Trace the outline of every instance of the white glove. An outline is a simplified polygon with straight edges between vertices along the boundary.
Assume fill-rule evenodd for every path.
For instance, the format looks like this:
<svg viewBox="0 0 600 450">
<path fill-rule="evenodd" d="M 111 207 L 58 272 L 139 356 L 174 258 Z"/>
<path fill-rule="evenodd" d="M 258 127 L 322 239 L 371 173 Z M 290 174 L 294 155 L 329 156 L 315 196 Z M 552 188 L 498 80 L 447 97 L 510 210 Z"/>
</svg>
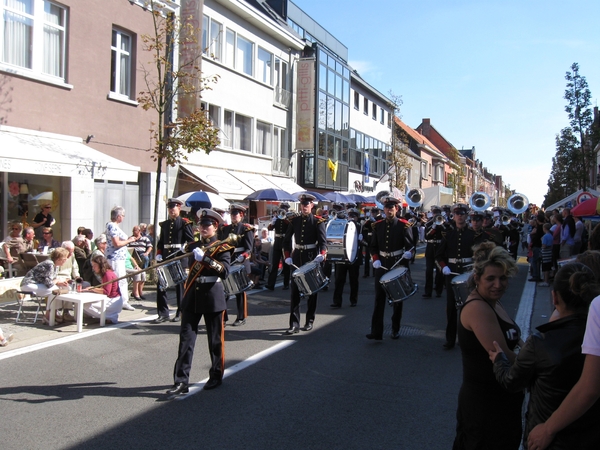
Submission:
<svg viewBox="0 0 600 450">
<path fill-rule="evenodd" d="M 406 251 L 403 255 L 403 259 L 412 259 L 412 252 L 408 251 Z"/>
<path fill-rule="evenodd" d="M 432 225 L 432 229 L 435 229 L 437 227 L 437 223 L 434 222 Z"/>
<path fill-rule="evenodd" d="M 242 253 L 242 255 L 240 255 L 236 258 L 235 262 L 239 263 L 243 263 L 245 259 L 245 257 Z"/>
<path fill-rule="evenodd" d="M 202 249 L 198 248 L 194 248 L 193 250 L 194 258 L 196 261 L 202 261 L 204 256 L 204 252 Z"/>
<path fill-rule="evenodd" d="M 363 239 L 363 235 L 361 234 L 359 234 L 358 239 L 360 241 L 364 240 Z"/>
<path fill-rule="evenodd" d="M 322 254 L 318 254 L 314 259 L 315 262 L 320 263 L 324 261 L 324 256 Z"/>
<path fill-rule="evenodd" d="M 294 264 L 293 263 L 293 262 L 292 258 L 286 258 L 285 260 L 285 264 L 290 265 Z"/>
<path fill-rule="evenodd" d="M 161 262 L 163 260 L 162 255 L 158 254 L 157 254 L 155 258 L 157 262 Z"/>
<path fill-rule="evenodd" d="M 382 265 L 380 260 L 376 260 L 372 262 L 373 269 L 377 269 L 381 268 Z"/>
<path fill-rule="evenodd" d="M 447 266 L 445 266 L 444 268 L 443 266 L 442 273 L 445 275 L 450 275 L 451 273 L 451 269 Z"/>
</svg>

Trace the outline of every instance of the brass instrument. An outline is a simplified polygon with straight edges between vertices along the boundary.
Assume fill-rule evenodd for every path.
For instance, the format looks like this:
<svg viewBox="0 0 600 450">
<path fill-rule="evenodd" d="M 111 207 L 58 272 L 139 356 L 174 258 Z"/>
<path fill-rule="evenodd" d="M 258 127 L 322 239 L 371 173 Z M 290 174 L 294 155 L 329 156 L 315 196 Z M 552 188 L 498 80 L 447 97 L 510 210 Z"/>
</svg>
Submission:
<svg viewBox="0 0 600 450">
<path fill-rule="evenodd" d="M 476 192 L 471 195 L 469 201 L 469 205 L 472 210 L 479 212 L 485 211 L 487 209 L 491 206 L 491 200 L 488 194 L 484 192 Z"/>
<path fill-rule="evenodd" d="M 188 257 L 194 253 L 192 252 L 187 252 L 182 255 L 172 258 L 170 258 L 145 269 L 143 269 L 128 274 L 113 280 L 90 287 L 95 288 L 102 287 L 109 284 L 116 282 L 129 277 L 132 277 L 147 271 L 154 270 L 157 268 Z M 222 240 L 213 242 L 209 245 L 199 248 L 206 252 L 206 251 L 225 243 L 232 244 L 236 243 L 240 238 L 238 234 L 231 233 L 227 238 Z"/>
<path fill-rule="evenodd" d="M 420 189 L 415 188 L 409 190 L 407 185 L 407 190 L 405 196 L 406 202 L 410 207 L 417 208 L 421 206 L 424 200 L 424 192 Z"/>
<path fill-rule="evenodd" d="M 446 222 L 446 218 L 442 215 L 438 215 L 434 217 L 434 223 L 438 226 L 442 225 Z"/>
<path fill-rule="evenodd" d="M 523 194 L 515 193 L 508 199 L 507 204 L 508 209 L 515 215 L 521 214 L 527 210 L 529 206 L 529 202 L 527 197 Z"/>
<path fill-rule="evenodd" d="M 278 219 L 283 220 L 286 218 L 287 211 L 284 209 L 280 209 L 278 212 L 277 217 Z"/>
<path fill-rule="evenodd" d="M 509 227 L 508 226 L 510 225 L 511 221 L 511 217 L 507 215 L 503 215 L 502 217 L 501 215 L 501 225 Z"/>
<path fill-rule="evenodd" d="M 381 202 L 382 198 L 389 196 L 391 196 L 391 193 L 388 191 L 383 190 L 385 191 L 381 191 L 376 194 L 376 204 L 379 209 L 383 210 L 383 205 Z"/>
</svg>

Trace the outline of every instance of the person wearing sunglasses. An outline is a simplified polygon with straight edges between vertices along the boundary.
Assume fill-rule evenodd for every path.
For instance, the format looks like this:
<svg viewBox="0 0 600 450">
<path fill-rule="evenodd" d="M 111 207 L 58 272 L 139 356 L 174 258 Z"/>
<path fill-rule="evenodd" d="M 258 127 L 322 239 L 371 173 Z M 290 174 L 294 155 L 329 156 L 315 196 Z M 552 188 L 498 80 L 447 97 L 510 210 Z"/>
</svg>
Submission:
<svg viewBox="0 0 600 450">
<path fill-rule="evenodd" d="M 182 201 L 176 198 L 170 198 L 167 203 L 168 213 L 168 219 L 160 223 L 160 234 L 156 248 L 156 261 L 159 262 L 166 260 L 170 257 L 183 250 L 186 244 L 194 241 L 192 223 L 189 219 L 180 217 Z M 158 317 L 153 323 L 161 323 L 170 320 L 170 312 L 168 304 L 168 299 L 166 291 L 157 286 L 157 309 Z M 183 285 L 179 284 L 175 286 L 177 305 L 176 313 L 172 321 L 179 322 L 181 313 L 181 302 L 183 295 Z M 185 269 L 186 260 L 182 260 L 182 265 Z"/>
<path fill-rule="evenodd" d="M 458 203 L 452 209 L 453 217 L 455 224 L 455 229 L 447 233 L 436 253 L 436 260 L 444 275 L 447 295 L 446 300 L 446 314 L 447 318 L 446 333 L 446 341 L 443 345 L 444 350 L 449 350 L 454 348 L 456 342 L 457 332 L 457 313 L 454 290 L 452 288 L 452 280 L 457 274 L 461 274 L 467 271 L 467 266 L 471 265 L 473 261 L 473 252 L 472 248 L 475 243 L 475 232 L 467 224 L 467 218 L 468 208 L 466 204 Z"/>
<path fill-rule="evenodd" d="M 52 227 L 56 221 L 51 214 L 51 203 L 47 203 L 42 205 L 41 211 L 34 217 L 32 224 L 31 224 L 35 231 L 36 238 L 41 241 L 43 238 L 43 229 L 45 228 Z"/>
<path fill-rule="evenodd" d="M 39 243 L 38 251 L 42 253 L 46 253 L 52 249 L 58 248 L 62 245 L 58 241 L 53 238 L 53 232 L 52 228 L 48 227 L 44 227 L 42 233 L 42 238 Z"/>
</svg>

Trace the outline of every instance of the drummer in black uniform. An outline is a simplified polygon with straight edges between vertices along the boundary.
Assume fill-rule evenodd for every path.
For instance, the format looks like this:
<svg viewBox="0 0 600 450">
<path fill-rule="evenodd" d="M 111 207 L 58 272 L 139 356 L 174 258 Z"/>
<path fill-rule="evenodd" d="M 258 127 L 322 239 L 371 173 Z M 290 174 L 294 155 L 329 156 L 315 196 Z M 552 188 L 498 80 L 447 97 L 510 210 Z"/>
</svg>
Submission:
<svg viewBox="0 0 600 450">
<path fill-rule="evenodd" d="M 254 229 L 252 225 L 243 222 L 246 210 L 245 206 L 238 204 L 230 204 L 230 210 L 231 224 L 221 227 L 221 236 L 227 238 L 231 233 L 239 236 L 236 246 L 233 250 L 231 260 L 232 264 L 244 264 L 247 273 L 251 272 L 249 259 L 251 255 L 254 244 Z M 240 326 L 246 324 L 247 312 L 247 297 L 245 291 L 236 295 L 237 317 L 232 326 Z M 225 313 L 225 323 L 228 320 L 227 313 Z"/>
<path fill-rule="evenodd" d="M 370 251 L 373 261 L 375 292 L 375 300 L 370 333 L 366 335 L 367 339 L 382 340 L 383 336 L 386 294 L 380 283 L 380 278 L 402 258 L 401 265 L 409 268 L 409 262 L 413 256 L 412 249 L 415 245 L 412 241 L 412 231 L 405 221 L 396 217 L 399 207 L 399 200 L 391 196 L 386 196 L 380 200 L 384 207 L 385 218 L 373 223 L 373 234 L 371 238 Z M 403 302 L 393 302 L 392 329 L 392 339 L 398 339 L 403 306 Z"/>
<path fill-rule="evenodd" d="M 180 213 L 183 202 L 176 198 L 170 198 L 167 203 L 169 219 L 160 223 L 160 235 L 157 243 L 156 262 L 166 260 L 182 250 L 186 243 L 194 241 L 193 228 L 193 224 L 189 219 L 180 217 Z M 169 307 L 167 301 L 167 293 L 157 286 L 157 308 L 158 318 L 153 322 L 161 323 L 169 320 Z M 183 293 L 183 283 L 175 286 L 177 305 L 176 315 L 172 320 L 177 323 L 180 319 L 181 301 Z M 186 267 L 186 262 L 182 260 L 182 266 Z"/>
<path fill-rule="evenodd" d="M 379 208 L 373 206 L 370 210 L 365 213 L 365 219 L 362 224 L 362 231 L 361 233 L 363 238 L 361 242 L 361 246 L 363 247 L 364 255 L 364 265 L 363 278 L 368 278 L 370 275 L 370 271 L 371 257 L 369 249 L 372 232 L 372 226 L 378 219 L 380 212 Z"/>
<path fill-rule="evenodd" d="M 475 235 L 474 231 L 467 226 L 467 205 L 460 203 L 453 207 L 453 217 L 456 228 L 448 233 L 438 249 L 436 255 L 437 262 L 445 277 L 447 295 L 446 308 L 447 321 L 446 330 L 446 341 L 442 348 L 448 350 L 454 348 L 456 340 L 457 328 L 457 312 L 454 293 L 451 282 L 456 274 L 462 274 L 467 270 L 467 266 L 472 264 L 473 247 Z"/>
<path fill-rule="evenodd" d="M 425 226 L 425 237 L 426 243 L 425 258 L 426 262 L 425 283 L 423 298 L 431 298 L 433 290 L 435 289 L 436 297 L 441 297 L 444 287 L 444 277 L 440 268 L 436 267 L 436 253 L 446 234 L 451 228 L 446 219 L 441 215 L 442 211 L 439 206 L 435 205 L 431 207 L 431 217 Z M 435 279 L 434 276 L 434 268 L 435 270 Z"/>
<path fill-rule="evenodd" d="M 357 249 L 356 256 L 353 261 L 341 262 L 336 262 L 335 279 L 335 287 L 333 295 L 333 302 L 330 306 L 333 308 L 340 308 L 342 305 L 342 297 L 347 275 L 349 275 L 350 293 L 350 306 L 354 307 L 357 305 L 359 282 L 358 280 L 362 254 L 359 248 L 360 243 L 359 239 L 360 235 L 357 231 L 355 237 L 355 241 L 354 245 Z M 358 230 L 360 227 L 358 223 L 359 219 L 359 212 L 356 208 L 351 208 L 346 211 L 348 220 L 353 222 Z"/>
<path fill-rule="evenodd" d="M 310 194 L 301 194 L 298 198 L 300 203 L 301 215 L 292 218 L 283 243 L 285 256 L 285 264 L 300 267 L 314 260 L 315 262 L 322 263 L 325 259 L 327 251 L 326 232 L 326 219 L 312 215 L 313 202 L 316 198 Z M 291 299 L 289 327 L 285 334 L 291 335 L 299 332 L 300 320 L 300 292 L 295 282 L 291 286 Z M 306 321 L 303 330 L 308 331 L 312 330 L 317 304 L 317 292 L 308 296 L 307 303 Z M 292 254 L 292 236 L 295 240 L 295 247 Z"/>
<path fill-rule="evenodd" d="M 209 379 L 204 386 L 205 390 L 214 389 L 222 383 L 224 368 L 224 347 L 223 320 L 226 303 L 222 280 L 226 278 L 229 272 L 230 254 L 233 248 L 227 243 L 218 244 L 216 233 L 219 225 L 223 223 L 220 215 L 214 211 L 204 209 L 197 212 L 200 219 L 201 233 L 200 240 L 189 245 L 187 249 L 194 251 L 189 275 L 185 283 L 185 290 L 182 306 L 182 315 L 178 353 L 174 369 L 174 387 L 166 392 L 171 397 L 189 392 L 189 377 L 198 330 L 199 322 L 203 315 L 206 327 L 211 366 L 209 370 Z"/>
<path fill-rule="evenodd" d="M 290 207 L 289 203 L 285 202 L 279 205 L 279 212 L 278 216 L 274 217 L 272 221 L 268 226 L 268 231 L 275 231 L 275 237 L 272 249 L 272 254 L 270 271 L 268 280 L 266 286 L 267 289 L 274 290 L 278 272 L 279 264 L 284 258 L 283 253 L 283 241 L 290 223 L 286 216 Z M 284 263 L 283 266 L 283 281 L 284 283 L 283 290 L 289 289 L 290 275 L 290 267 Z"/>
</svg>

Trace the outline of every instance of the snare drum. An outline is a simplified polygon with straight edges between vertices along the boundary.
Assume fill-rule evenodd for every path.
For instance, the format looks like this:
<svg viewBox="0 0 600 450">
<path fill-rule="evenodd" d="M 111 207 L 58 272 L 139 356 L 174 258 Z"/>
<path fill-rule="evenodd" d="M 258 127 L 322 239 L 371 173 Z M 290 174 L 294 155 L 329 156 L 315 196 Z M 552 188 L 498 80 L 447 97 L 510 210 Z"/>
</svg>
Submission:
<svg viewBox="0 0 600 450">
<path fill-rule="evenodd" d="M 455 297 L 455 305 L 458 310 L 464 303 L 472 290 L 468 287 L 469 283 L 469 279 L 472 275 L 472 272 L 466 272 L 455 277 L 451 280 L 451 284 Z"/>
<path fill-rule="evenodd" d="M 228 296 L 238 294 L 247 290 L 251 288 L 254 283 L 250 279 L 247 273 L 246 269 L 244 265 L 234 265 L 230 267 L 229 273 L 223 282 L 225 294 Z"/>
<path fill-rule="evenodd" d="M 389 271 L 380 278 L 380 283 L 387 294 L 390 303 L 403 301 L 416 293 L 418 288 L 417 284 L 414 284 L 411 277 L 410 272 L 407 267 L 400 267 Z"/>
<path fill-rule="evenodd" d="M 320 264 L 314 261 L 312 261 L 303 265 L 292 273 L 292 277 L 298 288 L 301 295 L 310 295 L 315 293 L 327 286 L 329 279 L 325 276 Z"/>
<path fill-rule="evenodd" d="M 178 285 L 182 283 L 187 279 L 187 275 L 180 262 L 181 261 L 175 261 L 156 268 L 156 273 L 158 286 L 161 291 L 166 291 L 170 287 Z"/>
<path fill-rule="evenodd" d="M 333 219 L 327 224 L 326 233 L 326 237 L 328 250 L 327 257 L 328 261 L 352 263 L 356 259 L 358 247 L 357 232 L 356 226 L 354 222 L 343 219 Z"/>
</svg>

